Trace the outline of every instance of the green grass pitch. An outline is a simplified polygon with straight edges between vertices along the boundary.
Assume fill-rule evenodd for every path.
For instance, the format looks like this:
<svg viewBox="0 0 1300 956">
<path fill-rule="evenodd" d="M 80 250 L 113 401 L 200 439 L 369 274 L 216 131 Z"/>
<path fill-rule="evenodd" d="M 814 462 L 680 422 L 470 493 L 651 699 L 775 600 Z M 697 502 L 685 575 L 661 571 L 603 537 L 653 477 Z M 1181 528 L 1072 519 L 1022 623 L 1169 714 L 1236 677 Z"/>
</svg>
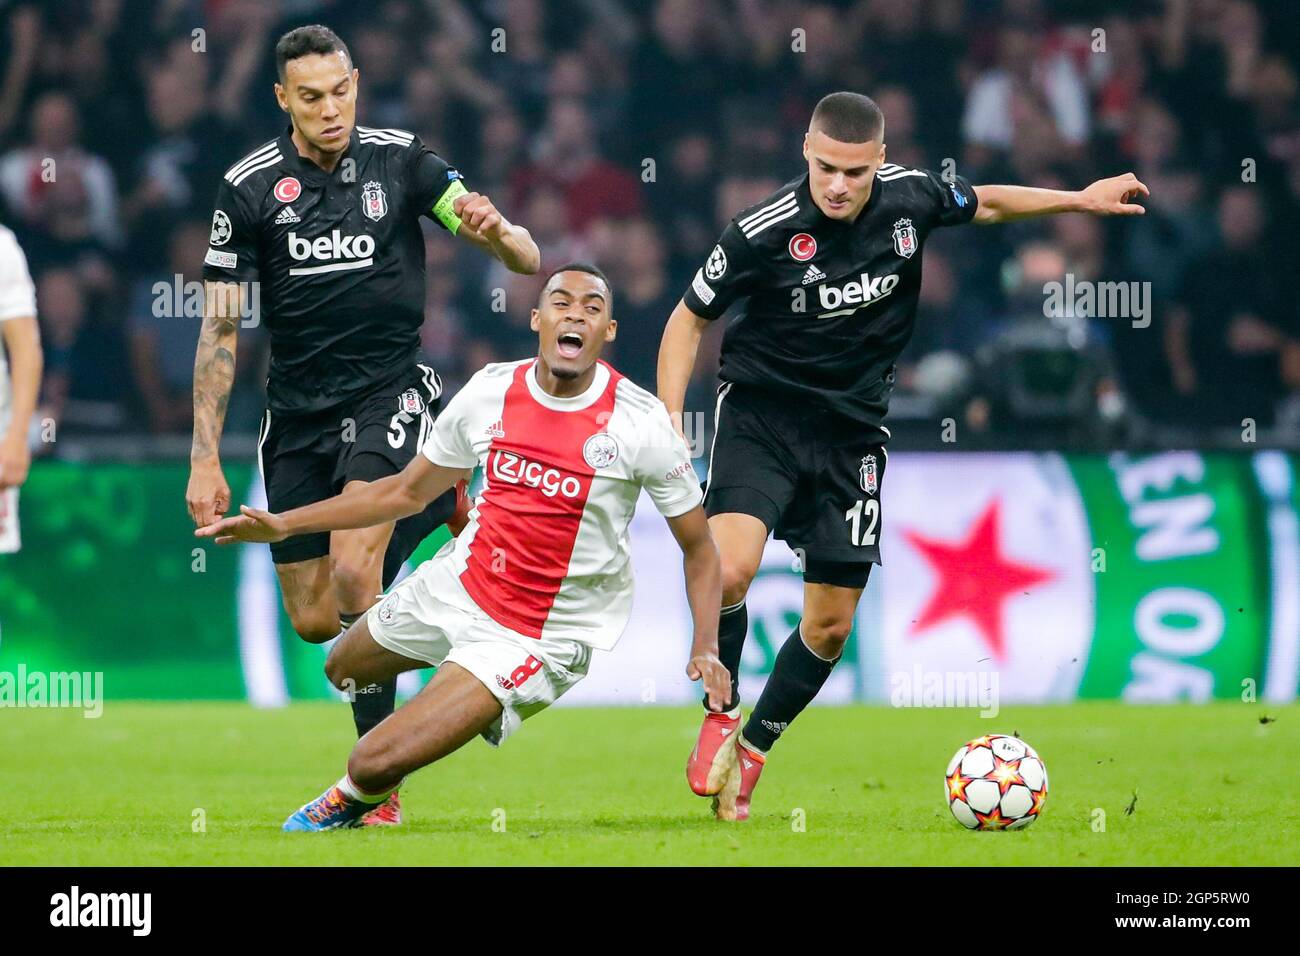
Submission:
<svg viewBox="0 0 1300 956">
<path fill-rule="evenodd" d="M 349 709 L 340 701 L 263 712 L 238 704 L 109 703 L 100 719 L 86 719 L 77 711 L 7 710 L 1 714 L 0 865 L 468 864 L 1077 865 L 1296 865 L 1300 860 L 1300 799 L 1292 787 L 1300 757 L 1300 705 L 1127 706 L 1115 703 L 1006 708 L 990 721 L 969 710 L 830 707 L 809 709 L 775 749 L 756 794 L 753 817 L 748 824 L 720 824 L 686 787 L 683 769 L 698 725 L 699 708 L 557 709 L 533 718 L 498 752 L 479 741 L 408 780 L 402 795 L 408 823 L 397 829 L 285 835 L 278 828 L 289 813 L 339 777 L 352 742 Z M 972 833 L 958 826 L 941 800 L 943 770 L 958 745 L 985 732 L 1017 732 L 1041 753 L 1049 770 L 1051 788 L 1042 818 L 1022 833 Z"/>
</svg>

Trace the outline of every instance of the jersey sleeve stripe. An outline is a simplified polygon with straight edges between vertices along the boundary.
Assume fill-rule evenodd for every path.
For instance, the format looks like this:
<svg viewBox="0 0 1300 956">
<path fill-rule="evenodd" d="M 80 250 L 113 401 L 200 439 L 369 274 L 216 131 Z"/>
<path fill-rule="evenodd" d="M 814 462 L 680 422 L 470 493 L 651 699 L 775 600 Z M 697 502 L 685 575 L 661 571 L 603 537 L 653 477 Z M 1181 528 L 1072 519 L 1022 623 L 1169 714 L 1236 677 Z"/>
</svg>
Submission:
<svg viewBox="0 0 1300 956">
<path fill-rule="evenodd" d="M 746 234 L 746 238 L 752 238 L 776 223 L 794 216 L 799 212 L 798 207 L 794 206 L 785 211 L 773 218 L 770 218 L 754 228 Z"/>
<path fill-rule="evenodd" d="M 618 400 L 626 403 L 631 407 L 642 413 L 650 413 L 658 400 L 633 383 L 624 384 L 628 379 L 622 379 L 615 390 Z"/>
<path fill-rule="evenodd" d="M 273 140 L 249 154 L 228 169 L 224 175 L 228 179 L 236 174 L 249 165 L 268 155 L 277 148 L 277 141 Z"/>
<path fill-rule="evenodd" d="M 373 134 L 364 134 L 359 136 L 359 141 L 363 143 L 372 144 L 407 146 L 411 145 L 412 140 L 404 140 L 399 138 L 384 136 Z"/>
<path fill-rule="evenodd" d="M 414 134 L 410 131 L 397 128 L 375 128 L 358 125 L 357 129 L 359 133 L 378 133 L 394 135 L 409 138 L 414 138 Z"/>
<path fill-rule="evenodd" d="M 737 224 L 743 231 L 755 224 L 761 219 L 775 212 L 779 209 L 783 209 L 788 205 L 795 204 L 795 196 L 792 192 L 752 214 L 742 219 L 738 220 Z"/>
<path fill-rule="evenodd" d="M 398 145 L 410 145 L 414 139 L 414 134 L 402 130 L 374 129 L 362 127 L 358 127 L 358 135 L 360 140 L 367 142 L 380 142 Z"/>
<path fill-rule="evenodd" d="M 882 181 L 890 181 L 903 178 L 920 176 L 923 177 L 927 175 L 923 170 L 906 170 L 905 171 L 892 173 L 885 175 L 878 174 L 878 178 Z"/>
<path fill-rule="evenodd" d="M 235 177 L 225 177 L 236 187 L 252 174 L 262 169 L 278 164 L 281 160 L 281 155 L 278 149 L 272 155 L 257 164 L 246 169 Z"/>
</svg>

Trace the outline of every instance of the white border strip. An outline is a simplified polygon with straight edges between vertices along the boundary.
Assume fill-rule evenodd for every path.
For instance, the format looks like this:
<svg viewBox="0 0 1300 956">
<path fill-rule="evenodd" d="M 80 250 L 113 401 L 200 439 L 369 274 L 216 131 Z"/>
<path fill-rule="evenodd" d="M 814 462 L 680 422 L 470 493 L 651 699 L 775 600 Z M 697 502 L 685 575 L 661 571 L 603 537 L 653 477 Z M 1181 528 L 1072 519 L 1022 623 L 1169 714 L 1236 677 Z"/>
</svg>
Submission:
<svg viewBox="0 0 1300 956">
<path fill-rule="evenodd" d="M 282 707 L 290 703 L 280 643 L 279 626 L 280 605 L 277 593 L 277 581 L 269 549 L 261 546 L 240 546 L 238 575 L 238 622 L 241 666 L 247 700 L 256 707 Z M 254 474 L 248 492 L 247 501 L 255 508 L 266 508 L 265 488 L 260 474 Z"/>
<path fill-rule="evenodd" d="M 1259 486 L 1267 502 L 1271 604 L 1269 642 L 1263 692 L 1264 699 L 1279 703 L 1295 700 L 1300 679 L 1300 519 L 1293 507 L 1291 500 L 1294 478 L 1289 460 L 1283 452 L 1262 450 L 1253 457 L 1252 463 Z"/>
</svg>

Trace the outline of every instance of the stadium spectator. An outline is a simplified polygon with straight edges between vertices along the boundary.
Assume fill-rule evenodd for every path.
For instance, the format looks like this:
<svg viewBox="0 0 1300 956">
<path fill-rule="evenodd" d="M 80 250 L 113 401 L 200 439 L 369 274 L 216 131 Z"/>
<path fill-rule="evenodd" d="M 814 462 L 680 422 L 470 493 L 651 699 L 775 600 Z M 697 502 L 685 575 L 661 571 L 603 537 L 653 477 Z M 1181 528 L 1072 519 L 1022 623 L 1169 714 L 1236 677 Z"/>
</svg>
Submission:
<svg viewBox="0 0 1300 956">
<path fill-rule="evenodd" d="M 1299 337 L 1294 299 L 1286 298 L 1276 261 L 1262 241 L 1268 223 L 1258 188 L 1240 184 L 1223 192 L 1218 204 L 1217 223 L 1221 245 L 1190 267 L 1177 309 L 1172 312 L 1166 339 L 1175 387 L 1182 398 L 1183 419 L 1186 423 L 1241 428 L 1243 419 L 1252 419 L 1260 427 L 1269 427 L 1289 388 L 1300 387 L 1300 382 L 1291 381 L 1290 357 Z"/>
<path fill-rule="evenodd" d="M 350 3 L 333 0 L 106 3 L 72 0 L 61 4 L 10 2 L 0 15 L 0 216 L 17 231 L 38 281 L 50 271 L 61 312 L 66 355 L 116 354 L 118 380 L 95 368 L 74 390 L 74 428 L 88 410 L 125 406 L 153 411 L 121 424 L 165 425 L 154 385 L 138 365 L 149 324 L 139 307 L 140 286 L 175 271 L 173 234 L 207 213 L 225 157 L 273 138 L 285 123 L 270 95 L 276 32 L 318 18 L 348 38 L 368 94 L 362 124 L 412 129 L 435 149 L 460 143 L 455 159 L 481 191 L 507 193 L 550 262 L 593 257 L 610 270 L 635 328 L 623 324 L 615 357 L 641 380 L 653 374 L 655 335 L 647 318 L 660 287 L 679 296 L 729 215 L 799 173 L 787 149 L 801 140 L 811 104 L 832 88 L 862 88 L 885 108 L 889 161 L 944 171 L 946 159 L 975 179 L 1060 186 L 1131 168 L 1151 189 L 1147 215 L 1103 227 L 1076 218 L 935 236 L 916 336 L 905 356 L 899 387 L 907 392 L 928 354 L 970 361 L 1025 304 L 1001 282 L 1027 243 L 1049 243 L 1078 278 L 1151 283 L 1152 326 L 1107 321 L 1093 330 L 1109 337 L 1133 416 L 1203 431 L 1208 421 L 1230 422 L 1238 410 L 1215 392 L 1225 374 L 1258 376 L 1244 404 L 1300 407 L 1295 306 L 1263 307 L 1269 276 L 1245 294 L 1250 322 L 1215 315 L 1211 303 L 1233 306 L 1211 280 L 1240 263 L 1286 277 L 1300 265 L 1300 62 L 1300 22 L 1285 5 L 1257 0 L 1169 0 L 1091 7 L 1030 0 L 824 0 L 794 5 L 738 0 L 523 0 Z M 453 388 L 462 372 L 531 348 L 527 324 L 535 283 L 462 258 L 432 229 L 428 252 L 443 279 L 431 284 L 424 337 Z M 1020 432 L 992 423 L 988 441 L 1016 445 Z M 956 366 L 930 362 L 919 381 L 933 385 Z M 235 397 L 256 404 L 256 366 L 252 370 Z M 698 368 L 711 370 L 708 338 Z"/>
<path fill-rule="evenodd" d="M 641 210 L 640 182 L 637 177 L 603 157 L 596 128 L 589 111 L 579 100 L 561 97 L 550 104 L 546 122 L 539 134 L 533 163 L 519 170 L 512 179 L 517 204 L 521 204 L 533 189 L 548 185 L 562 189 L 565 206 L 565 224 L 580 236 L 595 219 L 603 217 L 624 218 L 637 215 Z"/>
<path fill-rule="evenodd" d="M 0 156 L 0 188 L 7 206 L 29 232 L 26 247 L 36 261 L 55 260 L 68 261 L 87 250 L 109 250 L 118 247 L 121 237 L 114 175 L 104 159 L 81 146 L 79 123 L 73 98 L 61 92 L 46 92 L 37 99 L 32 109 L 30 141 Z"/>
<path fill-rule="evenodd" d="M 194 354 L 201 316 L 184 314 L 185 284 L 200 279 L 198 266 L 206 252 L 209 229 L 206 222 L 199 220 L 186 223 L 173 231 L 169 246 L 170 252 L 166 274 L 136 280 L 131 290 L 127 330 L 135 390 L 142 400 L 150 429 L 155 433 L 183 433 L 191 427 Z M 177 314 L 176 304 L 181 304 L 181 313 Z"/>
</svg>

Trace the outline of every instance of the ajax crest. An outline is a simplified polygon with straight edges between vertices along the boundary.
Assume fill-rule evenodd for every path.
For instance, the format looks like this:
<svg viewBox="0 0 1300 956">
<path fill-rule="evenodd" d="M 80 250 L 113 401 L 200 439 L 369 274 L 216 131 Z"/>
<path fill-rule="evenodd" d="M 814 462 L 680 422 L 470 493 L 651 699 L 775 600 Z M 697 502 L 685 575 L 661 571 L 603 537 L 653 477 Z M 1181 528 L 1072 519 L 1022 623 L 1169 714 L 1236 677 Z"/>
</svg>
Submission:
<svg viewBox="0 0 1300 956">
<path fill-rule="evenodd" d="M 584 444 L 583 451 L 584 459 L 588 465 L 595 469 L 605 468 L 614 463 L 618 456 L 618 449 L 616 441 L 607 433 L 602 432 L 590 436 Z"/>
<path fill-rule="evenodd" d="M 893 234 L 894 248 L 899 256 L 910 259 L 915 253 L 918 247 L 917 235 L 910 219 L 901 219 L 895 223 Z"/>
<path fill-rule="evenodd" d="M 364 184 L 362 195 L 362 211 L 365 216 L 374 221 L 378 221 L 384 217 L 389 210 L 385 193 L 380 183 L 375 180 Z"/>
<path fill-rule="evenodd" d="M 878 487 L 877 459 L 873 453 L 862 458 L 859 475 L 860 479 L 860 485 L 866 494 L 874 494 Z"/>
</svg>

